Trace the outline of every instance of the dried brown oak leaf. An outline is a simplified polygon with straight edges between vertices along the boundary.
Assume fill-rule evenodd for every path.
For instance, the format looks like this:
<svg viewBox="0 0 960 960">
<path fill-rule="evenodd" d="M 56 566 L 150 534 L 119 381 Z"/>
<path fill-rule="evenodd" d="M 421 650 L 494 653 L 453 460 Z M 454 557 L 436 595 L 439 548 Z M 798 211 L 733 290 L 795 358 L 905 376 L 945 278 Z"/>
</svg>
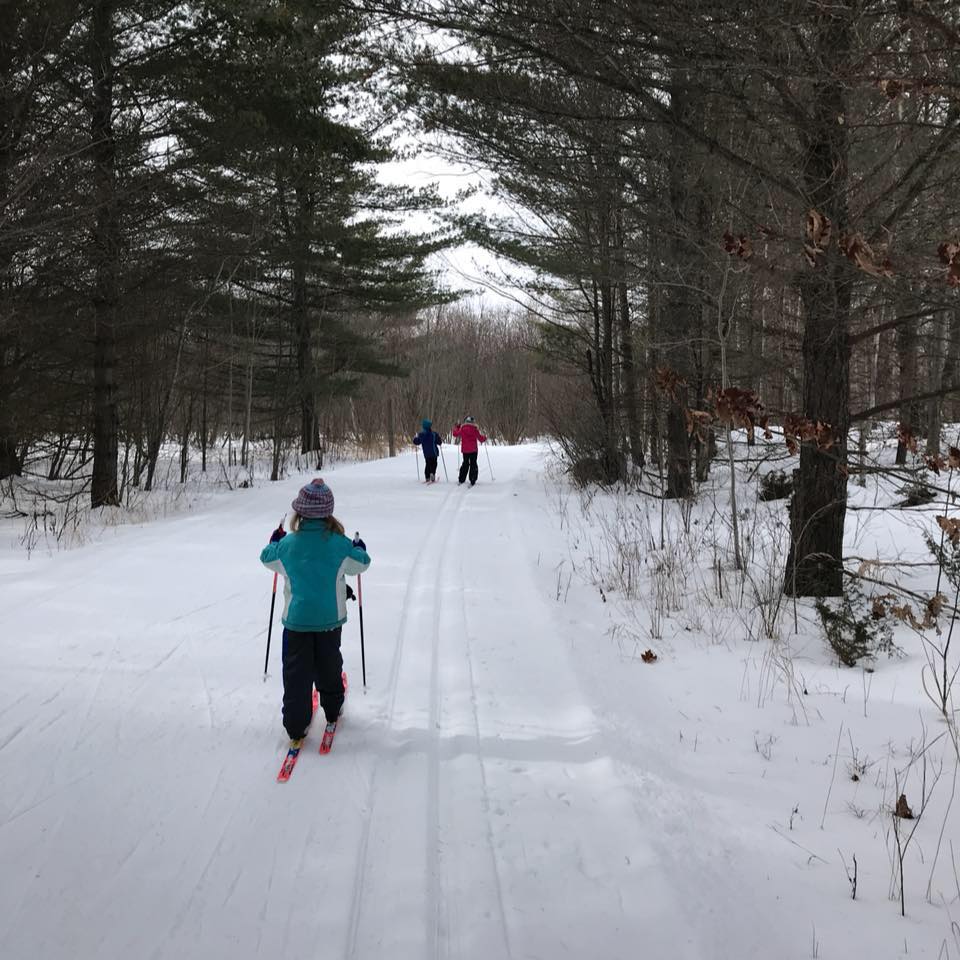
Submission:
<svg viewBox="0 0 960 960">
<path fill-rule="evenodd" d="M 936 516 L 936 522 L 945 533 L 949 540 L 955 545 L 960 544 L 960 520 L 943 516 Z"/>
<path fill-rule="evenodd" d="M 941 593 L 937 593 L 927 601 L 926 608 L 926 619 L 932 625 L 940 616 L 947 601 L 946 596 Z"/>
<path fill-rule="evenodd" d="M 658 661 L 658 657 L 652 650 L 648 649 L 641 655 L 641 659 L 646 663 L 652 663 Z"/>
<path fill-rule="evenodd" d="M 939 455 L 929 455 L 925 457 L 925 462 L 928 468 L 933 472 L 938 475 L 942 469 L 949 467 L 951 469 L 960 469 L 960 449 L 950 446 L 946 457 Z"/>
<path fill-rule="evenodd" d="M 819 420 L 813 421 L 808 418 L 789 413 L 784 419 L 784 437 L 788 450 L 792 454 L 798 453 L 802 442 L 815 443 L 817 449 L 822 451 L 830 449 L 834 444 L 834 437 L 832 428 L 829 424 Z"/>
<path fill-rule="evenodd" d="M 881 263 L 872 249 L 860 233 L 841 235 L 838 242 L 842 253 L 861 270 L 873 276 L 882 277 L 893 277 L 892 262 L 886 257 Z"/>
<path fill-rule="evenodd" d="M 805 229 L 807 241 L 804 246 L 804 252 L 808 263 L 812 266 L 816 265 L 818 256 L 825 252 L 829 245 L 832 234 L 832 224 L 830 219 L 816 210 L 811 208 L 807 213 Z"/>
<path fill-rule="evenodd" d="M 906 603 L 896 605 L 892 605 L 889 611 L 890 615 L 899 621 L 908 624 L 914 629 L 918 631 L 922 630 L 929 625 L 918 620 L 911 606 Z"/>
<path fill-rule="evenodd" d="M 942 242 L 938 247 L 938 256 L 941 262 L 948 267 L 945 279 L 949 286 L 960 287 L 960 241 L 951 240 Z"/>
<path fill-rule="evenodd" d="M 902 819 L 914 819 L 914 815 L 908 804 L 905 794 L 901 794 L 897 802 L 894 812 L 895 816 Z"/>
</svg>

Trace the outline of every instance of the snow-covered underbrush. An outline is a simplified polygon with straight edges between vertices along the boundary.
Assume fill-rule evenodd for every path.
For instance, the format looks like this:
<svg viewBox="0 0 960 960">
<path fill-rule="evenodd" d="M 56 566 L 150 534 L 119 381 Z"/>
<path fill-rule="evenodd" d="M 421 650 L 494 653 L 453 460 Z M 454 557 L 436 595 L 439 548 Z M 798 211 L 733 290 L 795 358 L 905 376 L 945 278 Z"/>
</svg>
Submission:
<svg viewBox="0 0 960 960">
<path fill-rule="evenodd" d="M 879 425 L 867 441 L 859 467 L 850 479 L 844 565 L 851 597 L 842 626 L 818 613 L 814 600 L 786 596 L 782 588 L 790 542 L 788 500 L 777 496 L 797 463 L 776 440 L 747 447 L 745 436 L 736 436 L 737 506 L 742 564 L 734 552 L 729 463 L 721 457 L 690 502 L 661 500 L 654 477 L 633 488 L 575 490 L 557 465 L 547 480 L 549 497 L 567 537 L 566 573 L 605 606 L 608 640 L 621 666 L 602 672 L 591 656 L 583 672 L 611 700 L 610 724 L 635 748 L 642 749 L 701 794 L 707 807 L 742 811 L 745 847 L 767 861 L 770 882 L 810 917 L 811 942 L 805 955 L 827 956 L 851 947 L 850 924 L 879 923 L 899 954 L 960 958 L 951 923 L 960 912 L 960 813 L 955 801 L 960 758 L 953 689 L 960 669 L 960 635 L 953 637 L 960 584 L 960 531 L 936 521 L 953 510 L 960 482 L 954 471 L 930 472 L 919 453 L 895 468 L 896 440 L 890 425 Z M 843 635 L 886 638 L 842 658 L 829 624 Z M 637 701 L 655 695 L 665 704 L 654 727 L 640 722 Z M 850 899 L 871 904 L 870 919 L 848 906 Z M 923 924 L 897 926 L 901 912 Z M 578 594 L 568 585 L 562 600 L 573 603 Z"/>
<path fill-rule="evenodd" d="M 94 541 L 107 529 L 128 524 L 143 524 L 187 512 L 206 502 L 211 495 L 253 487 L 270 481 L 274 468 L 273 441 L 251 442 L 244 463 L 239 462 L 239 444 L 230 449 L 223 445 L 207 452 L 206 469 L 199 448 L 189 448 L 184 469 L 180 444 L 168 443 L 161 449 L 148 491 L 145 483 L 146 471 L 135 480 L 129 458 L 120 457 L 120 506 L 90 508 L 90 482 L 92 463 L 88 450 L 78 449 L 65 454 L 58 445 L 37 444 L 20 477 L 12 477 L 0 483 L 0 543 L 32 552 L 68 549 Z M 326 466 L 376 459 L 386 454 L 386 446 L 344 440 L 328 444 L 324 458 Z M 279 479 L 313 472 L 316 461 L 295 451 L 285 451 L 277 463 Z"/>
</svg>

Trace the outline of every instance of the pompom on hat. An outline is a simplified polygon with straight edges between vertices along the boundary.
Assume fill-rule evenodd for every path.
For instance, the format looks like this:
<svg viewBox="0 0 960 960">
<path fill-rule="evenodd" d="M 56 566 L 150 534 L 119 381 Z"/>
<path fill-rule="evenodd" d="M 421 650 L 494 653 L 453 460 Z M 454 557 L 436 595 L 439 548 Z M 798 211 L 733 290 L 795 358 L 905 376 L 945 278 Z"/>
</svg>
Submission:
<svg viewBox="0 0 960 960">
<path fill-rule="evenodd" d="M 292 503 L 292 509 L 301 517 L 310 519 L 319 518 L 324 518 L 332 516 L 334 508 L 334 496 L 332 490 L 327 486 L 322 478 L 316 478 L 308 484 L 301 488 L 296 498 Z"/>
</svg>

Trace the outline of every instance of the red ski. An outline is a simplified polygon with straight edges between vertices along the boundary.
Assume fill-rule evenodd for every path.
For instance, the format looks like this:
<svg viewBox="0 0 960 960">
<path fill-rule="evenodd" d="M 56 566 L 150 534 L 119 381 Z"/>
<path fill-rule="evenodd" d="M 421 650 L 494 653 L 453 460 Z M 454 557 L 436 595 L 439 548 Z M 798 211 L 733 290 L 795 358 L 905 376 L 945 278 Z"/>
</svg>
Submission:
<svg viewBox="0 0 960 960">
<path fill-rule="evenodd" d="M 320 755 L 329 753 L 332 748 L 337 727 L 337 722 L 332 723 L 327 723 L 323 734 L 319 750 Z M 342 680 L 345 696 L 349 685 L 348 684 L 346 672 L 342 672 Z"/>
<path fill-rule="evenodd" d="M 325 754 L 329 753 L 332 747 L 337 727 L 337 723 L 327 723 L 325 728 L 319 749 L 319 754 Z"/>
<path fill-rule="evenodd" d="M 304 739 L 298 740 L 291 740 L 288 751 L 277 776 L 277 782 L 284 783 L 290 779 L 298 758 Z"/>
<path fill-rule="evenodd" d="M 298 740 L 291 740 L 289 746 L 288 750 L 277 776 L 277 782 L 284 783 L 288 781 L 292 774 L 305 739 L 304 737 Z M 315 713 L 319 705 L 319 693 L 314 689 L 312 700 L 313 712 Z"/>
</svg>

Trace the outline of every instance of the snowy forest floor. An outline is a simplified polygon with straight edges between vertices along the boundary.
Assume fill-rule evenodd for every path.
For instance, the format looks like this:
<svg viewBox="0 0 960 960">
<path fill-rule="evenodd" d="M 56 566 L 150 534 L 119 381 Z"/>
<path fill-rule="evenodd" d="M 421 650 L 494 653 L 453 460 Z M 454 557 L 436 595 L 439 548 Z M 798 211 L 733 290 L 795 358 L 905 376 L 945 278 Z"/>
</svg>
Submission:
<svg viewBox="0 0 960 960">
<path fill-rule="evenodd" d="M 731 570 L 722 464 L 692 510 L 613 492 L 582 498 L 552 474 L 545 446 L 491 449 L 495 473 L 473 489 L 415 483 L 413 455 L 324 470 L 348 533 L 359 528 L 375 561 L 363 583 L 368 690 L 362 691 L 356 607 L 343 633 L 350 692 L 334 751 L 321 758 L 314 729 L 288 785 L 274 782 L 287 743 L 280 722 L 279 617 L 267 683 L 261 678 L 271 579 L 256 557 L 303 478 L 215 494 L 172 517 L 102 530 L 75 550 L 27 552 L 8 522 L 0 551 L 0 956 L 5 960 L 327 958 L 647 958 L 960 958 L 956 754 L 922 687 L 923 641 L 905 626 L 895 632 L 904 655 L 853 669 L 838 666 L 809 605 L 776 600 L 786 546 L 784 501 L 757 503 L 755 488 L 744 483 L 742 505 L 749 576 Z M 931 561 L 923 541 L 942 505 L 850 513 L 847 549 L 866 560 Z M 893 810 L 900 792 L 921 817 L 904 823 L 905 919 L 900 916 Z M 896 497 L 873 480 L 868 488 L 850 487 L 853 505 L 880 506 Z M 916 590 L 932 590 L 936 570 L 911 566 L 900 579 Z M 858 895 L 850 897 L 854 855 Z"/>
</svg>

